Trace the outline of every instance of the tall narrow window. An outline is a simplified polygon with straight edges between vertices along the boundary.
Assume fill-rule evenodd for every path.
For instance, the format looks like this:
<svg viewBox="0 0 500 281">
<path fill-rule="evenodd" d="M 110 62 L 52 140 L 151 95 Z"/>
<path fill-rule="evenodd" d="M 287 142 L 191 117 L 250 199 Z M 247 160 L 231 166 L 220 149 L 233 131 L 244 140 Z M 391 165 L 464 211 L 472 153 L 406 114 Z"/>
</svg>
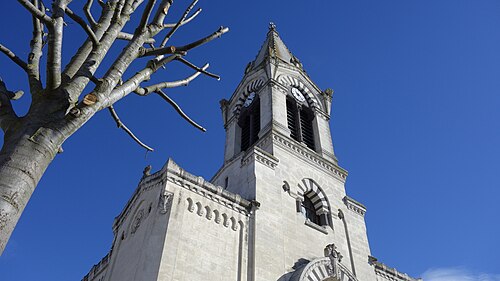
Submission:
<svg viewBox="0 0 500 281">
<path fill-rule="evenodd" d="M 308 108 L 301 108 L 300 111 L 300 120 L 301 130 L 302 140 L 310 149 L 314 150 L 315 148 L 314 139 L 313 124 L 313 120 L 314 116 L 312 111 Z"/>
<path fill-rule="evenodd" d="M 287 115 L 287 119 L 288 127 L 290 131 L 290 137 L 299 142 L 302 142 L 307 145 L 310 149 L 315 150 L 315 146 L 313 124 L 314 114 L 307 104 L 306 100 L 303 96 L 301 92 L 296 88 L 292 88 L 292 96 L 288 96 L 286 102 Z"/>
<path fill-rule="evenodd" d="M 238 123 L 241 129 L 241 151 L 245 151 L 251 146 L 258 140 L 258 134 L 260 130 L 260 102 L 258 97 L 255 93 L 251 93 L 247 98 L 243 106 L 239 121 Z"/>
<path fill-rule="evenodd" d="M 298 111 L 297 110 L 297 106 L 296 102 L 292 99 L 291 98 L 287 98 L 286 104 L 287 110 L 287 117 L 288 127 L 290 130 L 291 134 L 290 136 L 294 139 L 298 141 L 300 141 L 299 134 L 299 128 L 297 120 L 297 115 Z"/>
</svg>

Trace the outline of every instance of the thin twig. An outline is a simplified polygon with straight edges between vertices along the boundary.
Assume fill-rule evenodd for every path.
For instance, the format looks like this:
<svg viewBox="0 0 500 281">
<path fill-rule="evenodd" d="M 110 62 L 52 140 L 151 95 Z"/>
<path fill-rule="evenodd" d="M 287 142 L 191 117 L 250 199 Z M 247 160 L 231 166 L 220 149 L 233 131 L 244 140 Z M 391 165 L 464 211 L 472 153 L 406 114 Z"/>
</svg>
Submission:
<svg viewBox="0 0 500 281">
<path fill-rule="evenodd" d="M 206 71 L 204 69 L 197 66 L 193 64 L 185 59 L 181 57 L 175 59 L 183 63 L 191 68 L 204 74 L 210 77 L 215 78 L 215 79 L 220 80 L 220 76 Z"/>
<path fill-rule="evenodd" d="M 66 14 L 72 19 L 80 25 L 84 30 L 92 41 L 95 47 L 96 46 L 99 44 L 99 41 L 96 36 L 91 27 L 88 25 L 86 23 L 82 18 L 77 15 L 68 7 L 66 7 L 65 10 Z"/>
<path fill-rule="evenodd" d="M 142 147 L 149 151 L 154 151 L 154 149 L 145 144 L 136 137 L 132 132 L 120 119 L 113 107 L 114 106 L 109 106 L 108 109 L 112 117 L 116 123 L 118 128 L 120 128 L 124 130 L 132 139 Z"/>
<path fill-rule="evenodd" d="M 182 16 L 176 24 L 167 34 L 163 40 L 159 47 L 161 48 L 165 46 L 168 41 L 171 37 L 178 29 L 181 25 L 181 24 L 186 18 L 189 13 L 196 4 L 198 1 L 199 0 L 194 0 L 186 10 Z"/>
<path fill-rule="evenodd" d="M 25 62 L 9 49 L 3 45 L 1 43 L 0 46 L 0 51 L 4 53 L 8 57 L 15 63 L 22 68 L 27 72 L 29 71 L 26 62 Z"/>
<path fill-rule="evenodd" d="M 188 18 L 181 22 L 180 26 L 182 26 L 188 23 L 198 16 L 199 12 L 200 14 L 202 10 L 203 9 L 199 8 Z M 178 24 L 176 23 L 168 23 L 163 25 L 163 28 L 172 28 L 176 26 Z"/>
<path fill-rule="evenodd" d="M 179 115 L 196 128 L 206 133 L 206 129 L 194 121 L 187 115 L 183 112 L 180 106 L 176 103 L 167 95 L 161 90 L 156 90 L 155 93 L 159 95 L 159 96 L 170 104 L 176 110 Z"/>
<path fill-rule="evenodd" d="M 93 28 L 97 23 L 92 15 L 91 10 L 92 5 L 94 0 L 88 0 L 84 6 L 84 9 L 85 15 L 88 21 L 91 25 Z"/>
</svg>

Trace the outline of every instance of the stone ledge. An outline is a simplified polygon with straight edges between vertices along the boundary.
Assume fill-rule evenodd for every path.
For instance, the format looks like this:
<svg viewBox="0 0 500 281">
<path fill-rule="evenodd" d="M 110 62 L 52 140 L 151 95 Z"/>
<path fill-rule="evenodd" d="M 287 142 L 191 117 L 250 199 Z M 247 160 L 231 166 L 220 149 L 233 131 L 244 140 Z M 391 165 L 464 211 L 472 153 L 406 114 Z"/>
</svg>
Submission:
<svg viewBox="0 0 500 281">
<path fill-rule="evenodd" d="M 373 257 L 374 256 L 369 256 L 369 264 L 374 266 L 376 275 L 380 276 L 388 280 L 395 281 L 422 281 L 422 279 L 420 278 L 414 278 L 409 276 L 408 274 L 400 272 L 394 268 L 388 266 L 378 261 L 377 258 Z"/>
<path fill-rule="evenodd" d="M 291 150 L 295 152 L 294 154 L 314 165 L 331 174 L 335 177 L 343 182 L 345 182 L 347 178 L 347 171 L 346 171 L 335 164 L 325 159 L 319 155 L 315 152 L 304 146 L 292 140 L 276 131 L 274 131 L 265 138 L 272 137 L 273 142 L 282 147 L 288 150 Z"/>
<path fill-rule="evenodd" d="M 364 216 L 366 212 L 366 207 L 362 204 L 358 202 L 350 197 L 346 195 L 343 199 L 344 202 L 348 209 L 362 216 Z"/>
</svg>

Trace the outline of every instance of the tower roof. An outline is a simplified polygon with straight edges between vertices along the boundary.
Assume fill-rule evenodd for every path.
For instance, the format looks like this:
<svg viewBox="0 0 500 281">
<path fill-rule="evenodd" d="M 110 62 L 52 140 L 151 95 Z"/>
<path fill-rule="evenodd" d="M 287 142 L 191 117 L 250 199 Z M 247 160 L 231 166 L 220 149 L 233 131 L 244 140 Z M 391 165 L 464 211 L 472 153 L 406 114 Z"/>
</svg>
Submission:
<svg viewBox="0 0 500 281">
<path fill-rule="evenodd" d="M 252 62 L 251 69 L 253 69 L 258 66 L 268 58 L 278 59 L 282 62 L 302 68 L 302 66 L 299 61 L 290 51 L 286 46 L 283 41 L 280 37 L 276 29 L 276 25 L 270 22 L 269 27 L 266 39 L 258 53 L 256 59 Z"/>
</svg>

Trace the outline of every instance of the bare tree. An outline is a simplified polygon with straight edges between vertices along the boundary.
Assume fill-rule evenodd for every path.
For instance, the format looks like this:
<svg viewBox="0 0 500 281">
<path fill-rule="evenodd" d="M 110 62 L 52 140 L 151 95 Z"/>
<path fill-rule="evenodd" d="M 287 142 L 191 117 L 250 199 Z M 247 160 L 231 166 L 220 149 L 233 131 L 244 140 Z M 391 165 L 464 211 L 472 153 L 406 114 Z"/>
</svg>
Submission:
<svg viewBox="0 0 500 281">
<path fill-rule="evenodd" d="M 122 129 L 140 145 L 149 151 L 153 149 L 143 143 L 124 125 L 113 107 L 114 103 L 132 93 L 143 96 L 155 93 L 175 108 L 180 115 L 200 130 L 205 130 L 189 118 L 171 98 L 161 90 L 186 85 L 201 74 L 216 78 L 220 77 L 206 71 L 208 64 L 199 67 L 185 59 L 187 52 L 216 38 L 227 32 L 228 28 L 221 27 L 210 35 L 182 46 L 174 46 L 167 44 L 177 30 L 196 17 L 202 10 L 192 11 L 198 0 L 194 0 L 175 23 L 164 23 L 174 0 L 97 0 L 101 16 L 95 19 L 92 13 L 93 0 L 87 0 L 83 10 L 86 21 L 69 8 L 70 0 L 52 0 L 51 9 L 46 8 L 41 0 L 17 0 L 32 16 L 33 32 L 28 59 L 25 61 L 5 46 L 0 44 L 0 50 L 26 72 L 32 101 L 28 113 L 24 116 L 18 116 L 12 106 L 12 101 L 21 98 L 23 91 L 9 91 L 4 81 L 0 80 L 0 127 L 5 134 L 0 156 L 0 254 L 2 253 L 11 234 L 37 184 L 56 154 L 62 152 L 62 144 L 98 111 L 108 109 L 117 126 Z M 64 69 L 62 63 L 62 46 L 66 15 L 85 31 L 87 38 Z M 194 70 L 194 74 L 182 80 L 145 85 L 152 75 L 174 60 Z M 127 40 L 127 44 L 102 77 L 95 77 L 96 71 L 112 48 L 115 40 Z M 142 13 L 133 33 L 126 33 L 123 28 L 144 1 Z M 139 71 L 125 79 L 123 74 L 138 58 L 149 58 L 145 66 Z M 47 57 L 45 80 L 41 80 L 41 57 L 45 52 Z M 84 93 L 90 82 L 92 90 Z"/>
</svg>

